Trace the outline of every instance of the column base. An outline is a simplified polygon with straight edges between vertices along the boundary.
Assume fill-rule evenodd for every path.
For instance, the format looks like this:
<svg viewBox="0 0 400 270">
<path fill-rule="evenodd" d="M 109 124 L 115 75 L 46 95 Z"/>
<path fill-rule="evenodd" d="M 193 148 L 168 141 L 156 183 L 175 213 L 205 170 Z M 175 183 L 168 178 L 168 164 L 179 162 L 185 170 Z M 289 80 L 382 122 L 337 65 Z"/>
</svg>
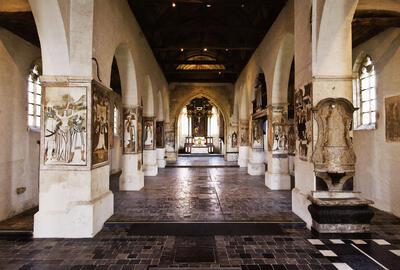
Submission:
<svg viewBox="0 0 400 270">
<path fill-rule="evenodd" d="M 114 198 L 113 193 L 110 191 L 101 196 L 101 197 L 89 202 L 78 202 L 65 212 L 40 211 L 34 215 L 34 238 L 92 238 L 103 228 L 103 224 L 112 216 L 114 209 Z"/>
<path fill-rule="evenodd" d="M 274 190 L 291 190 L 291 179 L 289 174 L 278 173 L 274 173 L 266 172 L 265 175 L 265 184 L 269 189 Z"/>
<path fill-rule="evenodd" d="M 165 168 L 166 164 L 165 155 L 165 148 L 157 148 L 157 164 L 158 168 Z"/>
<path fill-rule="evenodd" d="M 248 163 L 248 155 L 249 147 L 247 146 L 240 146 L 239 148 L 238 161 L 238 165 L 241 167 L 247 167 Z"/>
<path fill-rule="evenodd" d="M 129 175 L 126 175 L 122 174 L 120 178 L 119 186 L 121 191 L 137 191 L 141 190 L 144 186 L 144 175 L 142 171 L 136 171 Z"/>
<path fill-rule="evenodd" d="M 367 200 L 355 197 L 353 192 L 315 192 L 307 198 L 312 202 L 308 207 L 308 209 L 312 218 L 312 226 L 313 230 L 321 234 L 360 234 L 369 233 L 371 221 L 374 215 L 374 211 L 368 206 L 374 202 Z"/>
<path fill-rule="evenodd" d="M 141 154 L 127 154 L 123 156 L 123 166 L 122 173 L 119 180 L 119 186 L 120 190 L 125 191 L 136 191 L 141 190 L 144 186 L 144 175 L 142 171 L 137 169 L 141 167 Z"/>
<path fill-rule="evenodd" d="M 292 211 L 303 220 L 307 225 L 307 227 L 310 231 L 312 224 L 312 219 L 310 214 L 308 210 L 308 206 L 312 203 L 307 199 L 308 194 L 303 193 L 300 189 L 296 188 L 295 187 L 292 191 Z"/>
<path fill-rule="evenodd" d="M 143 170 L 144 176 L 155 176 L 158 174 L 157 155 L 157 150 L 144 150 L 143 155 Z"/>
<path fill-rule="evenodd" d="M 114 198 L 113 194 L 109 189 L 109 165 L 89 170 L 76 171 L 54 170 L 40 170 L 39 212 L 34 215 L 34 238 L 85 238 L 92 237 L 102 229 L 104 222 L 113 215 L 114 207 Z"/>
<path fill-rule="evenodd" d="M 248 162 L 247 166 L 248 170 L 248 174 L 253 176 L 257 176 L 264 175 L 265 173 L 265 164 L 263 163 L 254 163 Z"/>
</svg>

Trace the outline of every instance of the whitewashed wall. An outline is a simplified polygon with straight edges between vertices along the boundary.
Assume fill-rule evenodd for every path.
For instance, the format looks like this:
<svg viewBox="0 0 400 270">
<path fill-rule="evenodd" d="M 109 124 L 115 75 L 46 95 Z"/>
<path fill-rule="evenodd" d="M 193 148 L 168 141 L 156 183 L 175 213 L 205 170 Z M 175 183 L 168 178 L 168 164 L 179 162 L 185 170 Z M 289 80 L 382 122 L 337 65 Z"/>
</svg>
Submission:
<svg viewBox="0 0 400 270">
<path fill-rule="evenodd" d="M 400 95 L 400 29 L 396 28 L 391 28 L 362 44 L 353 50 L 353 57 L 354 61 L 361 52 L 368 54 L 372 59 L 375 66 L 377 81 L 377 108 L 379 116 L 376 130 L 366 130 L 354 131 L 354 146 L 357 157 L 355 181 L 355 186 L 356 190 L 361 191 L 364 197 L 371 199 L 375 202 L 375 207 L 390 212 L 400 217 L 400 142 L 386 142 L 385 135 L 385 112 L 384 101 L 385 97 Z"/>
<path fill-rule="evenodd" d="M 0 136 L 0 221 L 37 205 L 38 199 L 39 149 L 37 142 L 40 137 L 38 132 L 27 130 L 27 80 L 30 68 L 35 59 L 40 58 L 40 50 L 32 45 L 4 29 L 0 27 L 0 121 L 1 125 Z M 20 187 L 26 187 L 26 191 L 22 194 L 18 195 L 15 190 Z"/>
</svg>

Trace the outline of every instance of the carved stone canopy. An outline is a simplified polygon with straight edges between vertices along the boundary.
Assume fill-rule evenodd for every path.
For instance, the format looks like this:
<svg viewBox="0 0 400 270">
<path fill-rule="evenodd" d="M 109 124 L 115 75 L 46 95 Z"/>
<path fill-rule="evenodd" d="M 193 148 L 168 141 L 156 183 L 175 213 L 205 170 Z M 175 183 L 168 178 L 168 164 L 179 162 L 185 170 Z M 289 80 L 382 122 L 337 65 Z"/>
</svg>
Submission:
<svg viewBox="0 0 400 270">
<path fill-rule="evenodd" d="M 351 102 L 344 98 L 326 98 L 328 99 L 321 100 L 314 109 L 314 116 L 317 122 L 318 128 L 318 137 L 315 150 L 313 154 L 313 160 L 316 173 L 317 172 L 339 173 L 354 172 L 356 157 L 353 148 L 350 133 L 353 117 L 353 113 L 355 110 Z"/>
</svg>

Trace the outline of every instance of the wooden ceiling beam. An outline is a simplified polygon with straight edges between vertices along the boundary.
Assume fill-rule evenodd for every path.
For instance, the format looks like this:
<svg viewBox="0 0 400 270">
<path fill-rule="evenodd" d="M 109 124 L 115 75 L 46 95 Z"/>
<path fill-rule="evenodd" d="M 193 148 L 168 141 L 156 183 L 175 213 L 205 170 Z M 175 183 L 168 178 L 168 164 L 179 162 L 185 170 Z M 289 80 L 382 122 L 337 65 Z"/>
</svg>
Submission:
<svg viewBox="0 0 400 270">
<path fill-rule="evenodd" d="M 180 70 L 165 70 L 165 73 L 168 74 L 183 74 L 181 75 L 188 74 L 220 74 L 218 73 L 225 74 L 238 74 L 241 72 L 238 70 L 225 70 L 221 69 L 211 70 L 184 70 L 178 69 Z"/>
<path fill-rule="evenodd" d="M 178 46 L 175 46 L 171 47 L 154 47 L 153 50 L 158 51 L 180 51 L 182 47 L 185 51 L 200 50 L 204 50 L 202 49 L 207 48 L 207 50 L 215 50 L 213 51 L 219 50 L 226 51 L 227 48 L 229 52 L 230 51 L 253 51 L 257 48 L 253 47 L 239 46 L 234 47 L 230 46 L 224 47 L 212 47 L 208 46 L 200 47 L 192 47 Z"/>
<path fill-rule="evenodd" d="M 353 23 L 352 21 L 353 26 L 357 26 L 376 27 L 383 27 L 387 28 L 392 27 L 400 27 L 400 17 L 370 17 L 368 18 L 357 18 L 353 19 Z"/>
<path fill-rule="evenodd" d="M 190 64 L 197 65 L 223 65 L 242 64 L 246 62 L 247 61 L 239 60 L 230 60 L 222 61 L 202 60 L 185 60 L 171 59 L 169 60 L 161 60 L 160 63 L 165 64 L 183 64 L 192 65 Z"/>
</svg>

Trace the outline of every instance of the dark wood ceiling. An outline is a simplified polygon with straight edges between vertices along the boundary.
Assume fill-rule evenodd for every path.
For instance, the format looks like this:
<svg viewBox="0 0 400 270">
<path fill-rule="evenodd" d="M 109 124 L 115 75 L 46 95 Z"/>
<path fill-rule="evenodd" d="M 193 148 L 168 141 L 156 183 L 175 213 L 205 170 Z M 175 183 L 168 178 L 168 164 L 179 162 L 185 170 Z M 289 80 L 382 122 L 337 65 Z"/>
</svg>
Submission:
<svg viewBox="0 0 400 270">
<path fill-rule="evenodd" d="M 132 10 L 140 25 L 166 77 L 169 82 L 234 82 L 288 0 L 167 0 L 128 0 Z M 190 65 L 223 65 L 226 69 L 202 70 L 180 70 L 176 68 L 181 64 Z M 192 56 L 206 55 L 211 60 L 189 60 Z M 177 7 L 171 6 L 174 1 Z M 207 4 L 212 5 L 207 8 Z"/>
<path fill-rule="evenodd" d="M 352 24 L 352 31 L 353 47 L 356 47 L 363 43 L 369 39 L 391 27 L 400 27 L 400 13 L 392 12 L 368 11 L 356 11 Z"/>
<path fill-rule="evenodd" d="M 176 8 L 171 7 L 172 0 L 128 0 L 131 7 L 159 63 L 169 82 L 234 82 L 285 4 L 287 0 L 215 0 L 207 2 L 203 0 L 176 0 Z M 372 11 L 357 11 L 355 15 L 352 28 L 353 40 L 353 47 L 357 46 L 390 27 L 400 27 L 400 13 Z M 30 11 L 9 12 L 0 12 L 0 26 L 9 30 L 34 45 L 39 47 L 40 43 L 33 15 Z M 224 65 L 225 70 L 177 70 L 178 65 L 189 65 L 191 64 L 203 65 L 212 64 Z M 192 56 L 204 55 L 215 60 L 187 60 Z M 112 82 L 118 81 L 118 74 L 114 74 Z M 113 72 L 119 72 L 114 62 Z M 212 4 L 210 8 L 205 7 L 207 3 Z M 207 47 L 207 53 L 203 49 Z"/>
</svg>

